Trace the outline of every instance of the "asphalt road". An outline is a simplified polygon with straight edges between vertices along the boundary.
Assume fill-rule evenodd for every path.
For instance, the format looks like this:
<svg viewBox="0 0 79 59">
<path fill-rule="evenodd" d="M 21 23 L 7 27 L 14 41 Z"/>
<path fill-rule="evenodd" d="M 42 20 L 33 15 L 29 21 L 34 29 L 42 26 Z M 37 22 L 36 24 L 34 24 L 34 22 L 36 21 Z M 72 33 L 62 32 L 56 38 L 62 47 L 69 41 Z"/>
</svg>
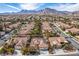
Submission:
<svg viewBox="0 0 79 59">
<path fill-rule="evenodd" d="M 73 37 L 72 36 L 67 34 L 59 28 L 57 24 L 54 23 L 53 25 L 55 26 L 54 29 L 54 30 L 62 36 L 65 37 L 66 40 L 70 42 L 71 42 L 71 43 L 75 48 L 79 49 L 79 42 L 75 40 L 77 39 Z"/>
<path fill-rule="evenodd" d="M 0 39 L 0 46 L 1 46 L 11 37 L 13 32 L 15 31 L 13 30 L 8 33 L 3 35 Z"/>
</svg>

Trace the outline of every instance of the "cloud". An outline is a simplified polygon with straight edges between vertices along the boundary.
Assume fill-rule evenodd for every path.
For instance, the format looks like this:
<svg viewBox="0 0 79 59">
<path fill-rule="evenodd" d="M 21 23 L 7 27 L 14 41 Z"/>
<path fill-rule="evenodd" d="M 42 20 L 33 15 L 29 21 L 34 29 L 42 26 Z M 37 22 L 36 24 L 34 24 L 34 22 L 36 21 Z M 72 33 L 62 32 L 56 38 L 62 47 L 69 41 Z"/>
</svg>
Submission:
<svg viewBox="0 0 79 59">
<path fill-rule="evenodd" d="M 22 10 L 18 8 L 10 5 L 5 5 L 7 6 L 14 9 L 18 10 Z"/>
<path fill-rule="evenodd" d="M 49 7 L 60 11 L 69 11 L 71 12 L 75 11 L 79 11 L 79 4 L 75 3 L 74 4 L 70 3 L 71 4 L 62 4 L 55 6 L 51 6 Z"/>
<path fill-rule="evenodd" d="M 33 3 L 25 3 L 27 4 L 22 4 L 20 5 L 21 9 L 33 10 L 38 8 L 43 4 Z"/>
<path fill-rule="evenodd" d="M 70 5 L 63 9 L 63 10 L 72 11 L 70 12 L 75 11 L 79 11 L 79 4 L 72 4 L 74 5 Z"/>
<path fill-rule="evenodd" d="M 48 5 L 49 8 L 51 8 L 61 11 L 68 11 L 72 12 L 75 11 L 79 11 L 79 4 L 77 3 L 60 3 L 54 6 L 52 5 L 50 6 Z M 44 3 L 23 3 L 25 4 L 20 4 L 21 9 L 30 10 L 34 10 L 40 8 L 40 6 L 44 5 Z"/>
</svg>

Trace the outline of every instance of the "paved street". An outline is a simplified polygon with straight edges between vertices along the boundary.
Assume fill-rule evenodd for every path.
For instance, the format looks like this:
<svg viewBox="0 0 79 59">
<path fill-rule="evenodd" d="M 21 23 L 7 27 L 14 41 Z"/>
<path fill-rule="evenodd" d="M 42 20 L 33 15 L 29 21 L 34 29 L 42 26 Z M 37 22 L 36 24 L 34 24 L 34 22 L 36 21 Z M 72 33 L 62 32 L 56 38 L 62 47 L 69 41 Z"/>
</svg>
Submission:
<svg viewBox="0 0 79 59">
<path fill-rule="evenodd" d="M 79 42 L 76 41 L 76 38 L 72 37 L 72 36 L 67 34 L 59 28 L 57 24 L 54 23 L 53 25 L 55 26 L 54 29 L 54 30 L 62 36 L 66 38 L 69 42 L 71 42 L 72 45 L 78 49 L 79 49 Z"/>
</svg>

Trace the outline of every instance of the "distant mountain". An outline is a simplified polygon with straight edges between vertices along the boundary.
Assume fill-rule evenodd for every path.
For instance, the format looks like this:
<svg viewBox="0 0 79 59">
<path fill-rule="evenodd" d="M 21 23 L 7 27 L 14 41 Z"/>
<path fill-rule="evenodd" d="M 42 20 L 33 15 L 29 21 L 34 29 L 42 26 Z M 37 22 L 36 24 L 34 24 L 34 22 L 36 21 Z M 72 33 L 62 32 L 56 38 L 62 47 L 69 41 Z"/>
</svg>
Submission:
<svg viewBox="0 0 79 59">
<path fill-rule="evenodd" d="M 62 11 L 58 11 L 54 9 L 48 8 L 44 8 L 46 9 L 38 10 L 39 11 L 33 10 L 22 10 L 19 12 L 17 13 L 21 13 L 32 14 L 67 14 L 67 12 Z"/>
<path fill-rule="evenodd" d="M 73 14 L 79 14 L 79 11 L 75 11 L 73 12 L 71 13 Z"/>
<path fill-rule="evenodd" d="M 54 9 L 46 8 L 45 9 L 39 10 L 38 13 L 46 13 L 44 14 L 53 13 L 58 13 L 58 11 Z"/>
<path fill-rule="evenodd" d="M 38 11 L 32 10 L 21 10 L 21 11 L 17 13 L 36 13 Z"/>
<path fill-rule="evenodd" d="M 72 12 L 64 11 L 58 11 L 54 9 L 48 8 L 44 8 L 46 9 L 36 10 L 22 10 L 18 12 L 10 13 L 0 13 L 3 14 L 59 14 L 57 15 L 62 14 L 67 14 L 65 15 L 70 14 L 74 14 L 79 13 L 79 11 Z"/>
</svg>

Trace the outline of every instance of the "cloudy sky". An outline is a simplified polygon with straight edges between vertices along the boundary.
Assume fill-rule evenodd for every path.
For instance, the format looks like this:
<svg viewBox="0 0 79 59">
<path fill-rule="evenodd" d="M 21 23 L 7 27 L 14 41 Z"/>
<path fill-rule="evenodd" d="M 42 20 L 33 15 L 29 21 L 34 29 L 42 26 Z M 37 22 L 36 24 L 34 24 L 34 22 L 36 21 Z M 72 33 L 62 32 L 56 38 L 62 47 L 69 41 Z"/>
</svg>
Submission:
<svg viewBox="0 0 79 59">
<path fill-rule="evenodd" d="M 79 9 L 79 3 L 0 3 L 0 13 L 9 12 L 16 12 L 20 11 L 24 9 L 25 10 L 38 10 L 46 8 L 50 8 L 55 9 L 59 11 L 70 11 L 70 12 L 74 11 L 78 11 Z"/>
</svg>

